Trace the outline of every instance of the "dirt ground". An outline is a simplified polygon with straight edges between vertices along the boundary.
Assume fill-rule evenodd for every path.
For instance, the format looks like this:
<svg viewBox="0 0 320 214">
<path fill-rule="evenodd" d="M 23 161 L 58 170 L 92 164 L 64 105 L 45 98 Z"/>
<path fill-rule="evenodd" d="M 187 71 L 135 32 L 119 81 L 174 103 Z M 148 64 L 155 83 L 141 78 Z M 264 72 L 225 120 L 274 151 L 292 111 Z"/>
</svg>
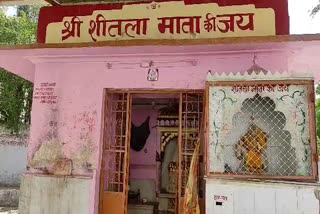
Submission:
<svg viewBox="0 0 320 214">
<path fill-rule="evenodd" d="M 18 208 L 12 207 L 0 207 L 0 214 L 18 214 Z"/>
</svg>

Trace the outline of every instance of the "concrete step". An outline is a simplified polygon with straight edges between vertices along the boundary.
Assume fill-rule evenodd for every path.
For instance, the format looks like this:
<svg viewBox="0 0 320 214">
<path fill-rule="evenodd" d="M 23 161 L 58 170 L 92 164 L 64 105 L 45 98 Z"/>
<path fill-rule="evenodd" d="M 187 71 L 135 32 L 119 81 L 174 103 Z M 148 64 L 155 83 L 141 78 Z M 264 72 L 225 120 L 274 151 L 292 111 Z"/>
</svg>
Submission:
<svg viewBox="0 0 320 214">
<path fill-rule="evenodd" d="M 19 187 L 0 187 L 0 207 L 18 207 L 19 199 Z"/>
</svg>

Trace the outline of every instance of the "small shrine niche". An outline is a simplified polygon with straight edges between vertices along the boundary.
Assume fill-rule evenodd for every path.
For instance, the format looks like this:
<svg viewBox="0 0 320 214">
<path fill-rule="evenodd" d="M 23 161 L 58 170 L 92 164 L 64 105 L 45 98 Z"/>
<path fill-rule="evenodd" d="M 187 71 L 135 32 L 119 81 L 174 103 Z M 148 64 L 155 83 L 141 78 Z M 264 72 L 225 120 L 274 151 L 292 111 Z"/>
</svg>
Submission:
<svg viewBox="0 0 320 214">
<path fill-rule="evenodd" d="M 178 147 L 179 125 L 179 104 L 176 100 L 172 102 L 169 102 L 167 106 L 159 110 L 157 121 L 157 127 L 160 138 L 160 157 L 159 161 L 161 165 L 160 192 L 163 193 L 175 193 L 176 189 L 177 173 Z M 186 184 L 189 167 L 193 150 L 194 150 L 194 144 L 197 140 L 199 136 L 200 122 L 199 120 L 202 116 L 202 98 L 197 94 L 184 97 L 190 101 L 183 101 L 182 112 L 185 112 L 182 117 L 182 122 L 181 126 L 183 131 L 182 136 L 182 145 L 186 155 L 190 155 L 188 157 L 184 157 L 181 162 L 181 167 L 186 171 L 182 177 L 184 184 Z"/>
<path fill-rule="evenodd" d="M 163 139 L 161 146 L 161 156 L 163 157 L 161 160 L 161 178 L 160 182 L 161 189 L 159 190 L 163 193 L 175 193 L 176 186 L 177 172 L 178 149 L 177 145 L 178 139 L 178 137 L 176 133 L 172 133 L 165 139 Z"/>
<path fill-rule="evenodd" d="M 176 190 L 177 173 L 178 149 L 178 138 L 179 116 L 179 103 L 176 101 L 170 101 L 167 106 L 160 109 L 158 113 L 157 120 L 157 125 L 158 133 L 160 137 L 160 171 L 161 169 L 160 176 L 160 192 L 162 193 L 175 194 Z"/>
<path fill-rule="evenodd" d="M 248 98 L 243 101 L 240 112 L 235 113 L 233 117 L 233 130 L 237 130 L 239 125 L 242 124 L 244 133 L 240 138 L 234 148 L 237 158 L 240 162 L 238 172 L 253 174 L 265 174 L 294 176 L 297 170 L 296 165 L 296 156 L 294 149 L 291 145 L 291 133 L 285 129 L 287 121 L 283 112 L 276 110 L 276 104 L 269 96 L 261 97 L 258 93 L 252 98 Z"/>
<path fill-rule="evenodd" d="M 255 81 L 241 82 L 241 85 L 235 81 L 234 83 L 214 82 L 208 83 L 209 105 L 209 130 L 208 149 L 210 174 L 214 176 L 217 175 L 240 175 L 252 177 L 293 178 L 299 177 L 304 178 L 311 178 L 314 174 L 314 164 L 311 157 L 314 152 L 314 138 L 311 134 L 313 119 L 311 118 L 312 112 L 312 104 L 310 98 L 313 91 L 313 81 Z"/>
<path fill-rule="evenodd" d="M 237 144 L 235 149 L 237 158 L 241 161 L 240 166 L 240 171 L 255 173 L 262 173 L 266 168 L 266 162 L 263 157 L 264 150 L 267 149 L 267 134 L 260 128 L 254 124 L 251 124 L 248 128 L 246 133 L 242 136 Z"/>
</svg>

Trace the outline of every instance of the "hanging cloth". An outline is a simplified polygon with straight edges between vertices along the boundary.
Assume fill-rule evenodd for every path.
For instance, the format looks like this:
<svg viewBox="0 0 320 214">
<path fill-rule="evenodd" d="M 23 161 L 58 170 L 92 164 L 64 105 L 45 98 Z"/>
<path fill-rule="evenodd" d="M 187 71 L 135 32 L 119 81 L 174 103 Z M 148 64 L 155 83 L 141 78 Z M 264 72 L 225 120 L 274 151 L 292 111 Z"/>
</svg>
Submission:
<svg viewBox="0 0 320 214">
<path fill-rule="evenodd" d="M 143 149 L 150 134 L 149 122 L 150 118 L 149 115 L 144 123 L 143 121 L 143 123 L 139 126 L 135 126 L 132 122 L 131 135 L 131 142 L 130 144 L 132 149 L 138 152 L 142 150 Z"/>
<path fill-rule="evenodd" d="M 191 162 L 190 167 L 187 184 L 185 191 L 183 209 L 183 214 L 200 214 L 199 200 L 198 191 L 198 170 L 199 156 L 200 144 L 200 140 L 198 140 L 195 146 L 194 154 L 193 154 Z"/>
</svg>

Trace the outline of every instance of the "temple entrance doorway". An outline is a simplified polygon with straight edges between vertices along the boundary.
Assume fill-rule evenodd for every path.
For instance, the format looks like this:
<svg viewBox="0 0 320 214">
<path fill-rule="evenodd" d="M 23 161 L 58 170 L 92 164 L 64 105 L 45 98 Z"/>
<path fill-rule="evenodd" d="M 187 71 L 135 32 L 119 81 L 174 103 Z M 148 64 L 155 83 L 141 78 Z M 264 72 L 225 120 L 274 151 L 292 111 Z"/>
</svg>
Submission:
<svg viewBox="0 0 320 214">
<path fill-rule="evenodd" d="M 203 201 L 203 153 L 201 135 L 202 137 L 203 101 L 203 92 L 167 91 L 156 92 L 144 91 L 133 92 L 127 91 L 106 91 L 104 141 L 101 172 L 100 191 L 100 214 L 117 214 L 121 213 L 128 214 L 150 214 L 154 213 L 163 214 L 177 214 L 182 212 L 184 196 L 188 180 L 190 165 L 196 147 L 196 143 L 200 142 L 200 148 L 197 178 L 200 207 L 204 207 Z"/>
</svg>

